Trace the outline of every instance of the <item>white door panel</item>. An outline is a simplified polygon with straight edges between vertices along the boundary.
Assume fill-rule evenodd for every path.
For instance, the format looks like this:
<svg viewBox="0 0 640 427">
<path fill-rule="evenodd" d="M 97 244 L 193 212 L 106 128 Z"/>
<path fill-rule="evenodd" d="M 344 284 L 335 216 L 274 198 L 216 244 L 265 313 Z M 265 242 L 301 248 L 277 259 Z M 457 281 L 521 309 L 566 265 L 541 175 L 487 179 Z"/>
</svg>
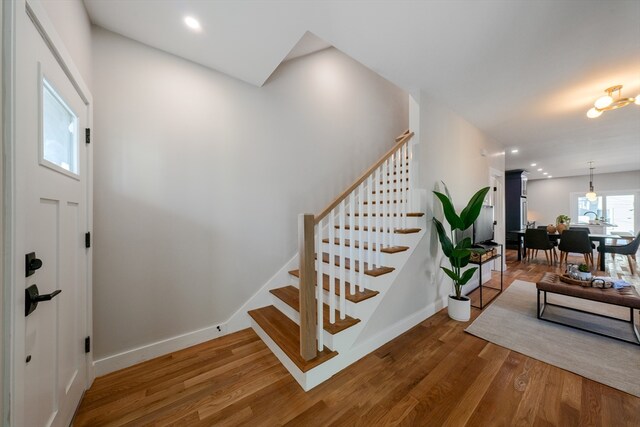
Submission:
<svg viewBox="0 0 640 427">
<path fill-rule="evenodd" d="M 16 219 L 16 264 L 19 291 L 36 283 L 40 295 L 62 290 L 52 301 L 40 302 L 35 310 L 25 318 L 24 308 L 16 312 L 16 334 L 24 333 L 24 340 L 16 339 L 14 363 L 23 365 L 16 367 L 16 425 L 34 426 L 68 426 L 86 386 L 87 364 L 84 349 L 84 339 L 87 333 L 88 252 L 84 245 L 84 235 L 88 228 L 87 202 L 88 196 L 88 149 L 84 140 L 84 131 L 87 126 L 89 108 L 32 22 L 26 17 L 26 24 L 18 33 L 19 58 L 16 88 L 17 110 L 16 115 L 18 143 L 16 147 Z M 24 279 L 24 254 L 33 251 L 43 264 L 34 274 Z M 17 300 L 24 305 L 24 295 Z"/>
</svg>

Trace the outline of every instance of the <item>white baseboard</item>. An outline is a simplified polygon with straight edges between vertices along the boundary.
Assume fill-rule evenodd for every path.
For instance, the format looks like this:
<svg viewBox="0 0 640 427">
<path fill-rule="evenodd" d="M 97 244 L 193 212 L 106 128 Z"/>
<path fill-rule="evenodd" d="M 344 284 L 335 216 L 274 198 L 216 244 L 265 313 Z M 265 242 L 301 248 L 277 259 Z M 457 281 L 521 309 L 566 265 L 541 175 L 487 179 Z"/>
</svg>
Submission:
<svg viewBox="0 0 640 427">
<path fill-rule="evenodd" d="M 217 338 L 221 337 L 227 334 L 227 324 L 221 324 L 204 328 L 132 349 L 96 360 L 93 363 L 94 371 L 96 376 L 101 376 L 136 364 L 151 359 Z"/>
</svg>

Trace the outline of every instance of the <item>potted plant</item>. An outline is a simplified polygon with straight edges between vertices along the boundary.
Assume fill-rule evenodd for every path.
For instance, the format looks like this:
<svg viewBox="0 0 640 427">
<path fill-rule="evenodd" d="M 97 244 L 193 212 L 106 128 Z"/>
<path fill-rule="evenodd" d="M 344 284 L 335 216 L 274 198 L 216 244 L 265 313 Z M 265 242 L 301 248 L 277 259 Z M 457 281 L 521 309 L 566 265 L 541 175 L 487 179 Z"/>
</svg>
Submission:
<svg viewBox="0 0 640 427">
<path fill-rule="evenodd" d="M 562 214 L 556 218 L 556 228 L 558 233 L 560 234 L 565 230 L 569 228 L 569 226 L 571 219 L 569 216 Z"/>
<path fill-rule="evenodd" d="M 458 214 L 455 209 L 446 185 L 443 183 L 446 194 L 435 191 L 433 192 L 441 202 L 445 218 L 449 226 L 449 235 L 444 226 L 435 216 L 433 220 L 443 252 L 449 261 L 451 268 L 441 266 L 442 270 L 453 280 L 455 295 L 450 295 L 448 301 L 448 313 L 452 319 L 460 321 L 468 321 L 470 317 L 470 299 L 462 295 L 462 288 L 472 277 L 478 267 L 473 267 L 463 271 L 470 262 L 472 241 L 470 237 L 466 237 L 454 243 L 456 239 L 457 231 L 462 232 L 470 228 L 478 217 L 485 197 L 489 190 L 489 187 L 482 188 L 472 196 L 464 209 Z"/>
<path fill-rule="evenodd" d="M 578 270 L 577 274 L 579 279 L 582 280 L 586 281 L 587 280 L 591 280 L 592 276 L 592 274 L 587 264 L 582 263 L 578 266 Z"/>
</svg>

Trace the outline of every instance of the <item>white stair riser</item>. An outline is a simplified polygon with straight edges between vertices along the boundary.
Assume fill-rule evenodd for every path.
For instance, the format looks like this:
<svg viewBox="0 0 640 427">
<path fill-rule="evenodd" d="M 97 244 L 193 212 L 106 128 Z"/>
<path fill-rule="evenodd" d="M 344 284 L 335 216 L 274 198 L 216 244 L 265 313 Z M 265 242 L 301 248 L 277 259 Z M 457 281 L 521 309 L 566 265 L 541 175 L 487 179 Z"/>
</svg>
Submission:
<svg viewBox="0 0 640 427">
<path fill-rule="evenodd" d="M 360 329 L 364 323 L 360 322 L 336 334 L 332 334 L 323 329 L 323 335 L 324 345 L 330 349 L 340 352 L 346 350 L 352 343 L 355 338 L 360 333 Z M 295 323 L 299 325 L 300 323 L 300 316 L 298 312 L 276 296 L 272 294 L 273 305 Z M 336 319 L 339 319 L 339 313 L 336 312 Z"/>
<path fill-rule="evenodd" d="M 370 306 L 375 303 L 376 296 L 373 297 L 368 299 L 357 303 L 347 300 L 345 306 L 346 310 L 346 314 L 354 318 L 362 319 L 366 316 L 371 312 Z M 329 300 L 330 296 L 329 292 L 323 289 L 323 302 L 326 304 L 330 304 Z M 334 294 L 333 296 L 335 307 L 339 307 L 339 296 Z M 296 277 L 296 281 L 292 282 L 292 286 L 299 288 L 299 282 Z"/>
</svg>

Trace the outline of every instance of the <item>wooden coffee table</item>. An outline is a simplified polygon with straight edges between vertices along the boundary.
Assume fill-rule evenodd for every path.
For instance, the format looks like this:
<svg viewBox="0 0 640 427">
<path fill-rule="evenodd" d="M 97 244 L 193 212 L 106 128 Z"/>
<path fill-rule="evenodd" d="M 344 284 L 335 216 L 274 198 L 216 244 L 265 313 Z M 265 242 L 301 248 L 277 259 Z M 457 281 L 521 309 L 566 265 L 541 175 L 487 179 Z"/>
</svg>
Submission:
<svg viewBox="0 0 640 427">
<path fill-rule="evenodd" d="M 537 318 L 543 320 L 571 327 L 592 333 L 639 345 L 640 345 L 640 335 L 635 321 L 634 310 L 640 310 L 640 296 L 634 286 L 627 287 L 620 289 L 609 288 L 605 289 L 568 284 L 560 281 L 558 273 L 545 273 L 541 279 L 536 283 L 537 291 Z M 546 306 L 555 306 L 592 315 L 611 319 L 631 325 L 631 328 L 635 336 L 635 341 L 625 339 L 569 324 L 543 317 Z M 547 302 L 547 293 L 561 295 L 629 308 L 629 320 L 626 320 L 586 311 Z"/>
</svg>

